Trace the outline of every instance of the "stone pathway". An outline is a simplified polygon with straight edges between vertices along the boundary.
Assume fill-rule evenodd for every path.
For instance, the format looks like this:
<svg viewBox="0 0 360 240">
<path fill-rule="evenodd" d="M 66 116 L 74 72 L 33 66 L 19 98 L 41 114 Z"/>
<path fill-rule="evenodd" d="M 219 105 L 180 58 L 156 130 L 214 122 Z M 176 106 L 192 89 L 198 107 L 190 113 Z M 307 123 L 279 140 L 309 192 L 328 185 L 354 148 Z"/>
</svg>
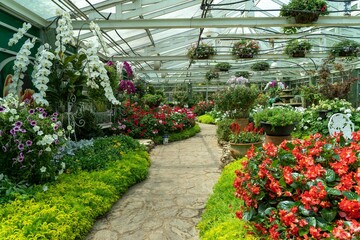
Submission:
<svg viewBox="0 0 360 240">
<path fill-rule="evenodd" d="M 157 146 L 151 153 L 152 164 L 147 180 L 134 186 L 116 203 L 108 214 L 96 222 L 92 231 L 88 236 L 86 240 L 170 240 L 199 239 L 196 227 L 207 200 L 212 191 L 213 186 L 220 175 L 219 164 L 221 149 L 217 144 L 215 133 L 216 126 L 200 124 L 201 132 L 189 139 L 164 145 Z"/>
</svg>

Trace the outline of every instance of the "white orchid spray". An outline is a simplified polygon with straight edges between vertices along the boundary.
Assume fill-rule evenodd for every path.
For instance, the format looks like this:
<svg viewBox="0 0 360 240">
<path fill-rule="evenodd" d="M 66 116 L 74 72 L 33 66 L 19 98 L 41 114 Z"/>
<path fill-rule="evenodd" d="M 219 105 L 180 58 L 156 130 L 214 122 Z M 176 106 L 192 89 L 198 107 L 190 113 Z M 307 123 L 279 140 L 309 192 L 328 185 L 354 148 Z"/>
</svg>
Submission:
<svg viewBox="0 0 360 240">
<path fill-rule="evenodd" d="M 72 21 L 68 12 L 61 11 L 57 11 L 57 16 L 61 16 L 57 22 L 58 24 L 56 28 L 56 34 L 57 32 L 55 45 L 56 47 L 55 52 L 60 54 L 60 52 L 64 53 L 66 50 L 65 44 L 70 44 L 74 42 L 73 33 Z"/>
<path fill-rule="evenodd" d="M 20 92 L 21 86 L 22 88 L 23 83 L 22 79 L 24 78 L 24 72 L 27 71 L 27 67 L 30 62 L 29 57 L 31 53 L 31 49 L 33 48 L 35 43 L 35 39 L 33 38 L 32 40 L 28 39 L 23 45 L 18 53 L 14 62 L 14 67 L 13 65 L 14 72 L 12 80 L 12 82 L 9 86 L 9 93 L 16 95 L 17 92 Z"/>
<path fill-rule="evenodd" d="M 107 46 L 102 34 L 100 28 L 97 24 L 92 21 L 90 23 L 90 30 L 94 31 L 93 32 L 93 35 L 97 37 L 98 37 L 98 39 L 105 53 L 105 54 L 109 54 L 108 48 L 105 46 Z"/>
<path fill-rule="evenodd" d="M 36 103 L 41 105 L 45 105 L 48 106 L 49 102 L 45 99 L 46 95 L 46 91 L 48 88 L 47 83 L 49 82 L 49 78 L 48 77 L 51 72 L 50 71 L 51 66 L 53 65 L 51 61 L 55 58 L 55 55 L 49 51 L 49 45 L 45 44 L 38 49 L 38 54 L 37 52 L 36 60 L 33 73 L 32 75 L 34 86 L 40 91 L 37 93 L 33 94 L 33 98 Z"/>
<path fill-rule="evenodd" d="M 94 88 L 100 88 L 96 81 L 100 80 L 100 84 L 103 88 L 105 93 L 105 97 L 114 105 L 119 105 L 120 103 L 115 97 L 112 89 L 110 83 L 110 81 L 103 63 L 100 60 L 97 54 L 99 48 L 99 44 L 95 39 L 94 41 L 90 41 L 86 43 L 87 49 L 80 49 L 79 52 L 87 55 L 87 62 L 84 67 L 85 67 L 85 72 L 87 72 L 88 76 L 87 86 Z"/>
<path fill-rule="evenodd" d="M 11 39 L 9 39 L 8 45 L 11 46 L 17 44 L 17 43 L 31 27 L 32 25 L 29 23 L 23 23 L 23 27 L 18 29 L 18 30 L 13 36 Z"/>
</svg>

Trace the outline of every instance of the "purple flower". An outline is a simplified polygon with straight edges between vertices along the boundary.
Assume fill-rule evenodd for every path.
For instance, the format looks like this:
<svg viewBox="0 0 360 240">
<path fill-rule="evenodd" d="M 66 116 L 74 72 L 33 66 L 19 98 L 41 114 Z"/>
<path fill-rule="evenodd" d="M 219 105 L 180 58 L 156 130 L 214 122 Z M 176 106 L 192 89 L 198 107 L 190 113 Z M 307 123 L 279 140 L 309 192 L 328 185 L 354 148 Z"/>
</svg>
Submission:
<svg viewBox="0 0 360 240">
<path fill-rule="evenodd" d="M 15 121 L 15 126 L 21 127 L 23 123 L 21 121 L 17 121 L 16 123 Z"/>
<path fill-rule="evenodd" d="M 18 132 L 20 129 L 20 127 L 17 126 L 12 129 L 16 132 Z"/>
<path fill-rule="evenodd" d="M 55 130 L 57 130 L 59 127 L 57 124 L 52 128 Z"/>
<path fill-rule="evenodd" d="M 45 117 L 47 116 L 47 113 L 46 112 L 42 112 L 42 116 Z"/>
<path fill-rule="evenodd" d="M 121 80 L 119 86 L 119 87 L 121 91 L 125 91 L 129 94 L 134 93 L 136 92 L 135 87 L 132 81 L 128 80 Z"/>
<path fill-rule="evenodd" d="M 30 114 L 34 114 L 35 112 L 35 110 L 33 109 L 31 109 L 27 112 Z"/>
<path fill-rule="evenodd" d="M 24 156 L 22 152 L 20 152 L 18 159 L 19 162 L 23 162 L 24 158 Z"/>
<path fill-rule="evenodd" d="M 52 115 L 52 116 L 57 117 L 59 114 L 56 112 L 55 111 Z"/>
<path fill-rule="evenodd" d="M 21 132 L 23 133 L 28 132 L 24 129 L 20 129 Z"/>
<path fill-rule="evenodd" d="M 43 111 L 44 113 L 44 109 L 39 107 L 38 107 L 35 109 L 42 113 Z"/>
<path fill-rule="evenodd" d="M 18 145 L 18 149 L 22 151 L 24 150 L 24 143 L 23 145 L 22 143 Z"/>
<path fill-rule="evenodd" d="M 11 135 L 15 135 L 16 133 L 14 129 L 11 129 L 10 132 Z"/>
<path fill-rule="evenodd" d="M 31 122 L 30 120 L 30 125 L 33 126 L 37 125 L 36 124 L 36 121 L 32 120 Z"/>
<path fill-rule="evenodd" d="M 31 140 L 27 140 L 26 143 L 26 144 L 28 147 L 32 145 L 32 141 Z"/>
<path fill-rule="evenodd" d="M 115 64 L 111 61 L 109 61 L 105 64 L 108 66 L 113 66 Z"/>
<path fill-rule="evenodd" d="M 56 120 L 57 122 L 57 118 L 53 117 L 52 116 L 51 121 L 55 122 Z"/>
<path fill-rule="evenodd" d="M 0 112 L 4 112 L 6 108 L 4 106 L 0 106 Z"/>
<path fill-rule="evenodd" d="M 123 67 L 125 70 L 127 74 L 127 78 L 129 79 L 133 77 L 133 72 L 131 67 L 129 63 L 125 61 L 123 63 Z"/>
</svg>

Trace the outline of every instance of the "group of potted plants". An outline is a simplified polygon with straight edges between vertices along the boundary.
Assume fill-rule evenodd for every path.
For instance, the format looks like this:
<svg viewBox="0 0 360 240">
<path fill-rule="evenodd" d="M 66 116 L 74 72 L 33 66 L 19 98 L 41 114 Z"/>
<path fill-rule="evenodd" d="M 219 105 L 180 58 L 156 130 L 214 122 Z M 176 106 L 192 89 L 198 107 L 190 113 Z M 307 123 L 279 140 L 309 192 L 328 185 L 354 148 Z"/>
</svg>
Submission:
<svg viewBox="0 0 360 240">
<path fill-rule="evenodd" d="M 241 39 L 241 40 L 235 43 L 234 44 L 232 48 L 232 55 L 236 56 L 240 58 L 253 58 L 253 56 L 259 53 L 260 47 L 259 42 L 255 41 L 256 40 Z"/>
<path fill-rule="evenodd" d="M 192 44 L 190 48 L 188 50 L 187 56 L 191 59 L 207 59 L 212 56 L 216 54 L 215 48 L 210 44 L 204 43 L 205 42 L 201 42 L 198 44 Z"/>
<path fill-rule="evenodd" d="M 270 66 L 270 64 L 268 62 L 264 61 L 259 61 L 255 63 L 251 66 L 251 69 L 254 71 L 265 71 L 269 70 Z"/>
<path fill-rule="evenodd" d="M 305 57 L 305 55 L 312 47 L 311 43 L 309 41 L 303 40 L 296 40 L 296 39 L 291 41 L 286 45 L 285 49 L 285 53 L 291 57 Z"/>
</svg>

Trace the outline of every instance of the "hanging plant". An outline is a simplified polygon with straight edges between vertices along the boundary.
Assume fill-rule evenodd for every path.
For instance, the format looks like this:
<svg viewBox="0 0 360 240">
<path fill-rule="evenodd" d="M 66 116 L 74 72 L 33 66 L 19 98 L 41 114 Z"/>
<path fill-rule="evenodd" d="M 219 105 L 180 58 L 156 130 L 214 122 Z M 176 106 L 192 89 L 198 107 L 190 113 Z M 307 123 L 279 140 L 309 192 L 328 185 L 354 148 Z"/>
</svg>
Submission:
<svg viewBox="0 0 360 240">
<path fill-rule="evenodd" d="M 329 13 L 327 10 L 327 5 L 326 1 L 322 0 L 314 0 L 310 1 L 306 0 L 291 0 L 288 5 L 283 5 L 280 11 L 280 16 L 290 18 L 294 18 L 296 23 L 302 24 L 306 24 L 314 22 L 318 20 L 319 15 L 328 15 Z M 295 33 L 301 27 L 285 27 L 284 30 L 285 33 Z"/>
<path fill-rule="evenodd" d="M 217 71 L 213 70 L 208 70 L 210 71 L 206 72 L 205 77 L 206 80 L 211 81 L 213 79 L 218 79 L 219 77 L 219 73 Z"/>
<path fill-rule="evenodd" d="M 235 73 L 235 77 L 240 77 L 247 78 L 247 80 L 250 76 L 250 73 L 247 71 L 238 71 L 236 72 Z"/>
<path fill-rule="evenodd" d="M 254 71 L 267 71 L 270 67 L 269 63 L 268 63 L 264 61 L 259 61 L 261 62 L 257 62 L 252 65 L 251 68 Z"/>
<path fill-rule="evenodd" d="M 191 45 L 191 46 L 188 50 L 187 56 L 191 59 L 207 59 L 212 56 L 216 54 L 216 52 L 213 46 L 209 44 L 201 42 L 199 45 L 195 44 Z"/>
<path fill-rule="evenodd" d="M 356 57 L 360 49 L 360 45 L 358 42 L 351 40 L 347 40 L 347 39 L 333 45 L 332 50 L 331 48 L 330 54 L 336 57 Z"/>
<path fill-rule="evenodd" d="M 224 71 L 226 72 L 233 66 L 227 62 L 221 62 L 223 63 L 218 63 L 215 65 L 215 69 L 216 69 L 220 71 Z"/>
<path fill-rule="evenodd" d="M 232 48 L 232 55 L 236 56 L 240 58 L 253 58 L 253 56 L 258 54 L 260 49 L 260 47 L 259 42 L 255 41 L 256 40 L 241 39 L 241 40 L 235 43 L 234 44 Z"/>
<path fill-rule="evenodd" d="M 285 48 L 285 53 L 291 57 L 305 57 L 305 55 L 312 47 L 311 43 L 307 41 L 303 40 L 293 40 L 289 42 L 288 43 Z"/>
</svg>

